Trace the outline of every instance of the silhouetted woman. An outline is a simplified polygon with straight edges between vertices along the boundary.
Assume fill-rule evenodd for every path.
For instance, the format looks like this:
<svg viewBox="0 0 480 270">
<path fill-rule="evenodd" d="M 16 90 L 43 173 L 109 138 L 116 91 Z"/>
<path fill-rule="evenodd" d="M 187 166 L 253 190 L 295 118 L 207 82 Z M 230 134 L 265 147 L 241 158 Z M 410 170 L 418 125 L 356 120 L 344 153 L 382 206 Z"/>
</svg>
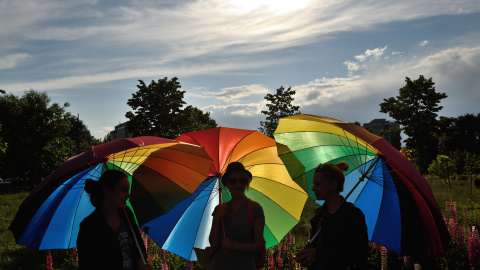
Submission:
<svg viewBox="0 0 480 270">
<path fill-rule="evenodd" d="M 127 177 L 123 172 L 115 170 L 109 170 L 104 173 L 97 182 L 90 179 L 85 182 L 85 190 L 90 196 L 90 200 L 92 204 L 96 209 L 87 217 L 81 223 L 77 243 L 80 269 L 84 270 L 103 269 L 127 270 L 146 269 L 152 269 L 151 265 L 144 265 L 139 251 L 135 241 L 135 237 L 139 241 L 143 254 L 145 254 L 145 248 L 142 240 L 132 212 L 125 204 L 130 196 L 130 184 Z"/>
<path fill-rule="evenodd" d="M 317 200 L 325 200 L 324 204 L 318 209 L 310 221 L 311 225 L 310 238 L 314 238 L 312 242 L 307 244 L 304 249 L 300 250 L 296 256 L 296 260 L 303 266 L 307 266 L 311 269 L 336 269 L 340 270 L 355 269 L 371 269 L 368 262 L 369 252 L 367 229 L 363 212 L 351 203 L 344 201 L 344 199 L 340 194 L 343 190 L 345 179 L 343 171 L 348 171 L 348 164 L 344 162 L 340 162 L 337 164 L 329 163 L 321 164 L 316 168 L 313 177 L 313 185 L 312 190 L 315 194 Z"/>
<path fill-rule="evenodd" d="M 216 251 L 209 269 L 219 270 L 227 269 L 252 270 L 256 269 L 254 253 L 259 252 L 265 249 L 265 243 L 263 235 L 265 220 L 262 207 L 258 203 L 251 201 L 246 197 L 245 192 L 249 187 L 249 185 L 252 180 L 252 174 L 244 168 L 243 164 L 236 162 L 232 162 L 228 166 L 226 171 L 221 180 L 223 184 L 229 190 L 232 197 L 230 201 L 217 206 L 213 213 L 213 220 L 209 240 L 211 245 Z M 249 223 L 248 210 L 250 204 L 252 204 L 253 218 L 253 231 Z"/>
</svg>

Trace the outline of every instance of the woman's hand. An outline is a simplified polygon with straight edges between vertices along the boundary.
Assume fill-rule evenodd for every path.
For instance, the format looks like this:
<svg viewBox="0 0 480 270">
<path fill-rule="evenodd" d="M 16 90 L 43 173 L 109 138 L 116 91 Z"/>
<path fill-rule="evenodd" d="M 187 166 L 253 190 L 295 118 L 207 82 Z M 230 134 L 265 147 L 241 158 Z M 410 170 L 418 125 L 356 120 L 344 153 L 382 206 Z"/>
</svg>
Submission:
<svg viewBox="0 0 480 270">
<path fill-rule="evenodd" d="M 226 249 L 232 249 L 234 245 L 234 242 L 230 239 L 226 237 L 224 237 L 223 239 L 222 237 L 221 246 L 224 247 Z"/>
<path fill-rule="evenodd" d="M 153 266 L 150 264 L 145 264 L 141 261 L 143 260 L 139 260 L 138 265 L 138 270 L 153 270 Z"/>
<path fill-rule="evenodd" d="M 295 260 L 303 266 L 307 266 L 311 264 L 315 261 L 316 249 L 314 248 L 305 248 L 297 252 Z"/>
</svg>

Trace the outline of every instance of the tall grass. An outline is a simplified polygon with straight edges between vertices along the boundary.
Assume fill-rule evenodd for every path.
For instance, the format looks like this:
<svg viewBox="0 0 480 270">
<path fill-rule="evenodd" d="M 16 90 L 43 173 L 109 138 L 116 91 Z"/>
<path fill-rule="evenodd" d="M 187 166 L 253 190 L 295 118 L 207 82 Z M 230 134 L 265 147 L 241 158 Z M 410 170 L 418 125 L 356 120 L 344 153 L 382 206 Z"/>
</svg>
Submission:
<svg viewBox="0 0 480 270">
<path fill-rule="evenodd" d="M 20 269 L 45 269 L 45 261 L 46 251 L 39 251 L 16 244 L 13 234 L 8 228 L 16 213 L 21 203 L 27 196 L 29 192 L 22 191 L 18 192 L 13 192 L 0 194 L 0 269 Z"/>
</svg>

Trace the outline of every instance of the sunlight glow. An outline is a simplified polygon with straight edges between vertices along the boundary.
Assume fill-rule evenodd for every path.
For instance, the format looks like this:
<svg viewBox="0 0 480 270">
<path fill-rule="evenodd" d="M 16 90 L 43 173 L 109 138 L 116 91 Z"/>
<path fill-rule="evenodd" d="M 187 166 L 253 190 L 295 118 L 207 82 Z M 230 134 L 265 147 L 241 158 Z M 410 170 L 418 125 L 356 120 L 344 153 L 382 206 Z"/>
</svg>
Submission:
<svg viewBox="0 0 480 270">
<path fill-rule="evenodd" d="M 228 0 L 228 11 L 239 14 L 244 14 L 252 12 L 252 11 L 261 10 L 276 14 L 283 14 L 291 12 L 302 9 L 306 7 L 314 1 L 312 0 L 299 0 L 295 1 L 281 0 L 273 1 L 275 0 Z"/>
</svg>

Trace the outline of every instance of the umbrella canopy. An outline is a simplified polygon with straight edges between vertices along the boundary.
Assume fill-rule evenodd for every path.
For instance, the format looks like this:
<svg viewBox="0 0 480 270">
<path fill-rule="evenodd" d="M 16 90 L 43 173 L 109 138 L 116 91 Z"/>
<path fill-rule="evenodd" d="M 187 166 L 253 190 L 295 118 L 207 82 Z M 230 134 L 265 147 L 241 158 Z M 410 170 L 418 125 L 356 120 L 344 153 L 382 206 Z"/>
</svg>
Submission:
<svg viewBox="0 0 480 270">
<path fill-rule="evenodd" d="M 13 232 L 18 243 L 38 249 L 66 249 L 75 247 L 80 222 L 94 210 L 84 189 L 85 179 L 98 180 L 102 173 L 112 169 L 125 171 L 128 176 L 131 186 L 131 197 L 127 204 L 133 211 L 140 225 L 167 212 L 178 203 L 189 197 L 208 175 L 208 169 L 212 161 L 202 147 L 156 137 L 141 137 L 132 139 L 119 139 L 97 146 L 83 153 L 68 160 L 53 173 L 43 180 L 25 200 L 21 205 L 9 229 Z"/>
<path fill-rule="evenodd" d="M 254 177 L 246 193 L 247 197 L 259 203 L 263 208 L 266 222 L 264 232 L 267 248 L 276 245 L 299 221 L 303 207 L 308 197 L 305 191 L 292 180 L 286 168 L 277 153 L 276 144 L 274 140 L 256 131 L 220 127 L 181 135 L 176 140 L 199 145 L 205 149 L 213 160 L 209 173 L 210 178 L 201 184 L 193 195 L 178 205 L 168 213 L 144 225 L 144 229 L 157 244 L 162 248 L 192 261 L 196 260 L 196 255 L 192 248 L 204 248 L 210 245 L 208 239 L 212 221 L 211 214 L 220 201 L 219 186 L 219 178 L 225 171 L 229 163 L 236 161 L 241 162 Z M 230 194 L 223 188 L 221 192 L 225 202 L 231 199 Z"/>
<path fill-rule="evenodd" d="M 292 152 L 301 163 L 305 172 L 305 178 L 298 178 L 303 181 L 298 183 L 309 193 L 311 198 L 316 199 L 311 189 L 314 169 L 321 163 L 345 161 L 349 164 L 349 170 L 345 173 L 346 177 L 343 196 L 347 196 L 351 192 L 347 200 L 353 203 L 364 212 L 367 225 L 369 239 L 399 254 L 427 258 L 438 257 L 444 255 L 450 239 L 446 226 L 429 185 L 419 172 L 414 168 L 405 156 L 394 148 L 383 138 L 369 132 L 360 126 L 321 116 L 299 114 L 281 119 L 274 135 L 277 142 L 288 147 L 290 151 L 284 151 L 280 157 L 291 158 Z"/>
</svg>

